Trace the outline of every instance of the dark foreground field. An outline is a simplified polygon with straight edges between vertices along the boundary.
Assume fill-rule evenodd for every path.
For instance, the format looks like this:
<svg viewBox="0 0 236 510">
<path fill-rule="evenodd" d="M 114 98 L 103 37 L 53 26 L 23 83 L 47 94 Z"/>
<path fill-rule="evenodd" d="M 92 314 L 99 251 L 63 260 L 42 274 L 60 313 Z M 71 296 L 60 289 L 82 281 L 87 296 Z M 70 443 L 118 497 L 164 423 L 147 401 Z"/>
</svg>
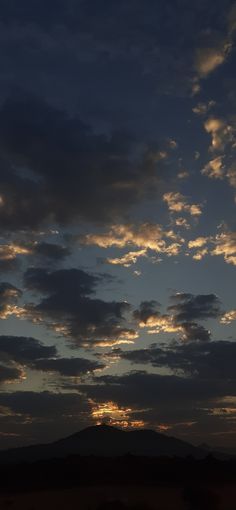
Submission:
<svg viewBox="0 0 236 510">
<path fill-rule="evenodd" d="M 150 458 L 128 455 L 118 458 L 80 457 L 76 456 L 65 459 L 57 459 L 32 463 L 23 463 L 0 466 L 0 509 L 39 510 L 55 509 L 108 510 L 236 510 L 236 460 L 217 460 L 210 456 L 203 460 L 195 460 L 190 457 L 185 459 L 173 458 Z"/>
<path fill-rule="evenodd" d="M 92 510 L 178 510 L 186 509 L 217 510 L 236 510 L 236 485 L 231 483 L 215 486 L 210 486 L 206 485 L 191 487 L 183 486 L 179 487 L 173 486 L 158 487 L 136 486 L 101 486 L 83 487 L 60 490 L 45 491 L 10 494 L 5 493 L 0 496 L 0 509 L 25 510 L 67 510 L 71 509 Z"/>
</svg>

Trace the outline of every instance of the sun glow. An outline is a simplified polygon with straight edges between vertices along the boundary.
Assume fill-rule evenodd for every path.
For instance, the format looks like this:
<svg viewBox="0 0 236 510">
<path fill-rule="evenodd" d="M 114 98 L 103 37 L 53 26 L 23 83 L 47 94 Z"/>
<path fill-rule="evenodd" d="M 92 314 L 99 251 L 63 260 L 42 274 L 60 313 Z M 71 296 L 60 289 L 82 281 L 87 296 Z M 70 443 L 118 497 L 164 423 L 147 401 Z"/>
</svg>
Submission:
<svg viewBox="0 0 236 510">
<path fill-rule="evenodd" d="M 115 403 L 111 401 L 106 402 L 102 403 L 97 403 L 91 400 L 90 399 L 90 404 L 92 408 L 92 416 L 95 421 L 97 426 L 105 422 L 106 423 L 115 426 L 119 426 L 123 428 L 141 428 L 145 426 L 145 421 L 141 420 L 132 419 L 132 414 L 134 411 L 130 408 L 120 407 Z"/>
</svg>

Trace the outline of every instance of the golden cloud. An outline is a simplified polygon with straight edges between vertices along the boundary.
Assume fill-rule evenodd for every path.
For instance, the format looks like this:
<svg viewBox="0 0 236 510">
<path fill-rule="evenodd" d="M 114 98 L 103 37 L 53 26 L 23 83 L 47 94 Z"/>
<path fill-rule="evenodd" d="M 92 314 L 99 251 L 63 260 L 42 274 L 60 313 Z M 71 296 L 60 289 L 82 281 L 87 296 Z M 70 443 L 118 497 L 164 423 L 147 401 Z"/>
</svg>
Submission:
<svg viewBox="0 0 236 510">
<path fill-rule="evenodd" d="M 227 324 L 227 325 L 236 320 L 236 310 L 232 310 L 227 312 L 221 317 L 220 322 L 223 324 Z"/>
<path fill-rule="evenodd" d="M 109 263 L 129 266 L 131 263 L 135 263 L 140 256 L 147 256 L 147 250 L 151 250 L 156 252 L 165 254 L 168 256 L 175 256 L 179 253 L 184 242 L 184 239 L 182 238 L 172 230 L 164 230 L 159 224 L 144 223 L 137 225 L 130 224 L 122 225 L 114 225 L 107 233 L 95 234 L 88 234 L 79 239 L 82 245 L 95 245 L 101 248 L 117 247 L 122 248 L 129 246 L 134 246 L 141 249 L 135 252 L 132 251 L 119 258 L 107 259 Z"/>
<path fill-rule="evenodd" d="M 207 165 L 203 168 L 201 172 L 202 174 L 214 179 L 223 179 L 225 175 L 225 168 L 223 164 L 223 156 L 219 156 L 209 161 Z"/>
<path fill-rule="evenodd" d="M 225 42 L 222 46 L 217 48 L 215 47 L 198 48 L 196 52 L 195 67 L 198 73 L 202 78 L 206 77 L 218 67 L 223 64 L 227 57 L 230 53 L 232 49 L 231 43 Z"/>
<path fill-rule="evenodd" d="M 163 195 L 163 201 L 167 203 L 168 208 L 170 212 L 178 213 L 182 213 L 184 212 L 188 213 L 192 216 L 198 216 L 202 214 L 201 206 L 198 204 L 190 204 L 187 202 L 187 198 L 185 196 L 178 192 L 168 192 Z"/>
</svg>

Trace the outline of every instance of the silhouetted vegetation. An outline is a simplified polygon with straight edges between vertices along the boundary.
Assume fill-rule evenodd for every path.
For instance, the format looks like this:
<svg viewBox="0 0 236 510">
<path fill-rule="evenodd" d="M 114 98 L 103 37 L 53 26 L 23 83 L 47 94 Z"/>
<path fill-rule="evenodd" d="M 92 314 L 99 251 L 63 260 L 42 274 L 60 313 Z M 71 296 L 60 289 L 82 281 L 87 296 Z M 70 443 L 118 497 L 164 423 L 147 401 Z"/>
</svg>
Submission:
<svg viewBox="0 0 236 510">
<path fill-rule="evenodd" d="M 190 457 L 185 459 L 175 458 L 161 458 L 139 457 L 129 455 L 122 457 L 88 457 L 72 456 L 65 459 L 55 459 L 30 463 L 24 463 L 12 465 L 0 465 L 0 490 L 21 491 L 64 488 L 94 485 L 141 485 L 158 485 L 163 486 L 172 485 L 185 487 L 184 497 L 190 508 L 199 508 L 193 506 L 200 498 L 203 502 L 201 508 L 205 508 L 204 501 L 208 501 L 208 510 L 215 505 L 214 496 L 200 491 L 195 493 L 196 487 L 206 484 L 216 484 L 236 482 L 236 460 L 223 461 L 217 460 L 210 456 L 203 460 L 196 460 Z"/>
<path fill-rule="evenodd" d="M 97 510 L 149 510 L 147 506 L 143 504 L 132 505 L 120 500 L 114 500 L 110 499 L 112 500 L 105 501 L 99 504 Z"/>
<path fill-rule="evenodd" d="M 183 495 L 183 499 L 187 506 L 187 510 L 217 510 L 219 507 L 219 502 L 218 495 L 213 491 L 206 487 L 199 487 L 197 483 L 193 486 L 188 486 L 184 488 Z"/>
</svg>

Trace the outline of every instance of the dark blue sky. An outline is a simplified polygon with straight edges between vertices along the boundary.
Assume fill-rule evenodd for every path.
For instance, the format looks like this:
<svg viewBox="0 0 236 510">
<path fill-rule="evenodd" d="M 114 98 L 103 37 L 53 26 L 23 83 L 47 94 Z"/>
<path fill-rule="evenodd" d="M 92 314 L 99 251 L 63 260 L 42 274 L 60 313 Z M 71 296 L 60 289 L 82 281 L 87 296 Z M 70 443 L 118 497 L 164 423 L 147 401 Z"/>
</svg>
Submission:
<svg viewBox="0 0 236 510">
<path fill-rule="evenodd" d="M 50 0 L 0 0 L 0 39 L 1 63 L 0 86 L 0 447 L 53 440 L 90 424 L 104 421 L 125 427 L 151 427 L 197 443 L 205 441 L 213 445 L 236 445 L 236 377 L 234 367 L 236 352 L 236 310 L 235 293 L 236 237 L 235 205 L 236 201 L 236 128 L 235 61 L 236 5 L 233 1 L 141 0 Z"/>
</svg>

